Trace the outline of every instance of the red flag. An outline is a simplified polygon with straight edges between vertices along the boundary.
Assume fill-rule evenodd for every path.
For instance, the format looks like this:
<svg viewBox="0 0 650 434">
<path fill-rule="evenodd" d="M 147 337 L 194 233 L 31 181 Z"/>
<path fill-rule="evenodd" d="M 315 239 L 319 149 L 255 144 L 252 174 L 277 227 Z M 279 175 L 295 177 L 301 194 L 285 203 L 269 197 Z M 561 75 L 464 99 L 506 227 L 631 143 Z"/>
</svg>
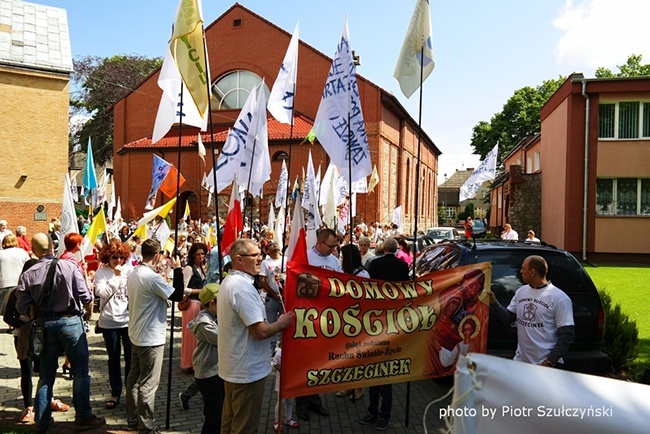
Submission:
<svg viewBox="0 0 650 434">
<path fill-rule="evenodd" d="M 241 208 L 241 201 L 237 184 L 237 179 L 235 178 L 232 185 L 232 191 L 230 200 L 228 213 L 227 215 L 221 242 L 221 251 L 224 256 L 229 254 L 232 245 L 239 236 L 239 232 L 241 231 L 243 223 L 243 218 Z"/>
<path fill-rule="evenodd" d="M 295 204 L 291 228 L 291 233 L 288 248 L 286 253 L 289 260 L 304 264 L 308 264 L 307 251 L 307 244 L 303 211 L 301 208 L 301 201 L 300 194 L 298 191 L 298 196 Z"/>
<path fill-rule="evenodd" d="M 172 165 L 171 169 L 160 185 L 159 190 L 166 196 L 171 198 L 175 196 L 179 185 L 181 186 L 185 183 L 185 179 L 181 173 L 180 178 L 180 184 L 177 184 L 178 172 L 177 168 Z"/>
</svg>

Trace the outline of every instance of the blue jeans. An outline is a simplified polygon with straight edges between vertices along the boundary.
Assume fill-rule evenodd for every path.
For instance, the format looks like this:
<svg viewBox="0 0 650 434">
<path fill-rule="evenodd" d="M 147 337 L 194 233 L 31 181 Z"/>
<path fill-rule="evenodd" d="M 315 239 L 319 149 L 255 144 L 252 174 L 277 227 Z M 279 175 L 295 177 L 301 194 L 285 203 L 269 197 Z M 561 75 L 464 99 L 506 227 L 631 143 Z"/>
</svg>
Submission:
<svg viewBox="0 0 650 434">
<path fill-rule="evenodd" d="M 90 404 L 89 354 L 87 341 L 81 316 L 72 316 L 44 320 L 44 339 L 45 343 L 43 351 L 40 357 L 39 378 L 35 402 L 35 418 L 38 428 L 45 428 L 49 425 L 51 418 L 51 408 L 50 404 L 53 394 L 53 387 L 58 366 L 58 359 L 64 351 L 71 363 L 71 372 L 73 376 L 73 404 L 76 414 L 75 420 L 84 420 L 93 416 Z"/>
<path fill-rule="evenodd" d="M 121 374 L 121 347 L 124 347 L 125 372 L 124 370 L 124 385 L 129 374 L 131 363 L 131 342 L 128 333 L 128 327 L 113 329 L 102 329 L 102 333 L 108 356 L 108 368 L 109 380 L 111 391 L 111 396 L 118 398 L 122 395 L 123 384 Z"/>
</svg>

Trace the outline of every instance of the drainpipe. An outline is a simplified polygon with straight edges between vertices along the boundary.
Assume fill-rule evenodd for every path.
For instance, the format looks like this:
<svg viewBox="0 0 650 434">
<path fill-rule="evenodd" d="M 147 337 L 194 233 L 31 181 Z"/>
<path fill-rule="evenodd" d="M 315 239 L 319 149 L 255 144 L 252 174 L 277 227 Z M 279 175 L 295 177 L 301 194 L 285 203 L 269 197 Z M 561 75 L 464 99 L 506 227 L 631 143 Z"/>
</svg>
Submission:
<svg viewBox="0 0 650 434">
<path fill-rule="evenodd" d="M 590 115 L 590 98 L 586 91 L 587 79 L 582 79 L 582 94 L 585 99 L 585 132 L 584 155 L 584 178 L 583 201 L 583 215 L 582 248 L 582 261 L 587 262 L 586 252 L 587 246 L 587 228 L 588 206 L 588 183 L 589 177 L 588 173 L 589 163 L 589 137 Z"/>
</svg>

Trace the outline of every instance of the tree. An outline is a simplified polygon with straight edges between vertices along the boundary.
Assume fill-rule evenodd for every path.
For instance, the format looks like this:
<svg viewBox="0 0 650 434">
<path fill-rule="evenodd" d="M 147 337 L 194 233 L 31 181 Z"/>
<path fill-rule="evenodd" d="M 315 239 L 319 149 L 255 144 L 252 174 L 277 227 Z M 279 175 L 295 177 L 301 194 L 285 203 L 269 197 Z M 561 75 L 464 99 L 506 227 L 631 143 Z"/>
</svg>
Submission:
<svg viewBox="0 0 650 434">
<path fill-rule="evenodd" d="M 502 111 L 494 115 L 489 122 L 481 120 L 473 129 L 471 145 L 474 149 L 474 153 L 481 155 L 482 160 L 495 145 L 499 142 L 498 165 L 502 164 L 502 160 L 520 140 L 528 136 L 540 132 L 541 125 L 540 116 L 540 111 L 542 107 L 567 78 L 560 76 L 556 79 L 545 80 L 540 86 L 534 87 L 528 86 L 515 91 L 503 107 Z"/>
<path fill-rule="evenodd" d="M 152 58 L 136 55 L 118 55 L 104 58 L 94 56 L 85 56 L 74 59 L 74 71 L 72 75 L 72 88 L 70 105 L 72 115 L 86 114 L 92 116 L 79 130 L 72 134 L 70 143 L 86 143 L 91 136 L 95 162 L 101 165 L 112 158 L 113 144 L 113 115 L 110 108 L 129 92 L 133 90 L 156 68 L 162 64 L 162 58 Z M 82 145 L 81 149 L 85 151 L 86 147 Z"/>
<path fill-rule="evenodd" d="M 637 55 L 633 54 L 628 57 L 626 64 L 617 66 L 619 70 L 619 73 L 614 73 L 606 67 L 600 67 L 597 69 L 595 74 L 597 78 L 626 77 L 650 76 L 650 64 L 642 65 L 642 55 Z"/>
</svg>

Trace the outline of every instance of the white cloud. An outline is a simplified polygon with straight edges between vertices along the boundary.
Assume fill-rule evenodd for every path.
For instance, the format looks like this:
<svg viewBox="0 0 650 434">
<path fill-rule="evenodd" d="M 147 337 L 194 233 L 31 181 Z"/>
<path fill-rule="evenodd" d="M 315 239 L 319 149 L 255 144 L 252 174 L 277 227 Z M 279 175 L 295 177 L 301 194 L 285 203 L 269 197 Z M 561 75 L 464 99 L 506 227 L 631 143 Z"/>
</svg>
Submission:
<svg viewBox="0 0 650 434">
<path fill-rule="evenodd" d="M 562 35 L 555 49 L 556 61 L 563 66 L 567 66 L 577 72 L 588 72 L 584 69 L 604 66 L 617 71 L 616 66 L 624 64 L 631 54 L 641 54 L 644 58 L 644 63 L 650 62 L 650 40 L 647 21 L 650 16 L 650 0 L 587 0 L 579 1 L 567 0 L 559 15 L 553 25 L 561 31 Z"/>
</svg>

